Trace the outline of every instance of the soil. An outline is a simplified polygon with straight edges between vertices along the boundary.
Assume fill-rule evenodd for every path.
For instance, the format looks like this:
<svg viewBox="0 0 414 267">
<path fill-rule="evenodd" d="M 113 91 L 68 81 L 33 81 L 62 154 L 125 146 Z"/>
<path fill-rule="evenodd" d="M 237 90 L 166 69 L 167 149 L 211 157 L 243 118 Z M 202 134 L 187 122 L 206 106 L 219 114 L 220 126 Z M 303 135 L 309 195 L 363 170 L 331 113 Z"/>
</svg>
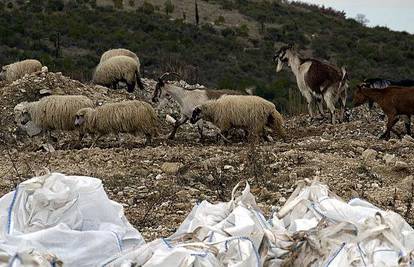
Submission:
<svg viewBox="0 0 414 267">
<path fill-rule="evenodd" d="M 165 139 L 172 126 L 165 121 L 165 115 L 170 114 L 177 119 L 179 110 L 175 104 L 169 103 L 156 108 L 163 123 L 160 136 L 149 146 L 144 145 L 144 138 L 123 135 L 119 143 L 114 136 L 105 136 L 92 149 L 90 136 L 78 144 L 76 133 L 52 132 L 55 142 L 42 135 L 29 138 L 15 126 L 13 114 L 14 105 L 22 101 L 32 101 L 40 99 L 40 89 L 46 89 L 55 94 L 84 94 L 99 103 L 129 99 L 143 99 L 149 102 L 155 81 L 144 79 L 146 90 L 129 94 L 124 90 L 110 90 L 106 88 L 82 84 L 58 73 L 42 72 L 29 75 L 11 84 L 0 83 L 1 126 L 0 131 L 0 196 L 14 189 L 17 184 L 31 177 L 49 172 L 61 172 L 66 174 L 94 176 L 101 179 L 110 198 L 124 205 L 127 218 L 143 235 L 147 241 L 172 234 L 197 202 L 207 200 L 212 202 L 227 201 L 234 185 L 241 181 L 248 181 L 259 205 L 267 216 L 281 207 L 294 189 L 297 181 L 305 179 L 318 179 L 327 184 L 333 192 L 346 200 L 356 197 L 363 198 L 382 208 L 396 211 L 412 224 L 414 220 L 411 205 L 413 198 L 413 179 L 414 159 L 413 155 L 414 139 L 408 136 L 385 141 L 378 138 L 383 130 L 384 123 L 379 110 L 368 111 L 364 106 L 353 109 L 348 112 L 349 121 L 332 126 L 328 120 L 312 120 L 306 115 L 286 117 L 286 126 L 289 138 L 285 143 L 275 136 L 275 141 L 250 144 L 241 141 L 235 136 L 230 145 L 217 141 L 213 130 L 209 130 L 207 140 L 202 143 L 198 140 L 197 128 L 186 125 L 179 130 L 174 141 Z M 44 145 L 51 141 L 53 151 Z M 401 122 L 397 127 L 402 132 L 404 127 Z"/>
</svg>

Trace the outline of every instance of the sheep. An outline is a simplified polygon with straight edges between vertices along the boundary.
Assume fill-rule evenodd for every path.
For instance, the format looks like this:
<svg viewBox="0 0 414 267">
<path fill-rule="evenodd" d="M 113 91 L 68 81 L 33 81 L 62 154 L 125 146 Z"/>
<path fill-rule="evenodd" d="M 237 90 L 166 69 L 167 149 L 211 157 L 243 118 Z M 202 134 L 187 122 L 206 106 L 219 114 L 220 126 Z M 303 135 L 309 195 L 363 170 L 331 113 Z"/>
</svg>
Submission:
<svg viewBox="0 0 414 267">
<path fill-rule="evenodd" d="M 312 109 L 312 103 L 316 100 L 320 112 L 322 116 L 324 115 L 322 100 L 324 100 L 331 114 L 332 124 L 335 124 L 335 104 L 340 99 L 341 110 L 340 111 L 340 119 L 343 120 L 344 116 L 347 94 L 348 84 L 348 76 L 344 66 L 340 70 L 334 66 L 315 59 L 307 59 L 300 57 L 298 53 L 294 50 L 293 45 L 289 45 L 281 48 L 275 55 L 273 59 L 277 66 L 276 71 L 278 72 L 282 70 L 284 64 L 288 63 L 296 77 L 297 82 L 299 89 L 304 97 L 306 98 L 308 105 L 308 111 L 311 117 L 314 117 Z"/>
<path fill-rule="evenodd" d="M 9 82 L 11 82 L 19 79 L 28 74 L 39 71 L 42 69 L 42 65 L 38 60 L 32 59 L 29 59 L 13 63 L 2 67 L 2 71 L 0 73 L 0 80 L 5 80 Z"/>
<path fill-rule="evenodd" d="M 130 57 L 126 56 L 114 56 L 100 63 L 96 68 L 95 72 L 93 76 L 93 83 L 109 87 L 116 89 L 116 86 L 119 81 L 123 81 L 127 83 L 128 92 L 133 92 L 135 88 L 135 85 L 137 82 L 140 89 L 144 89 L 139 73 L 139 66 L 135 60 Z"/>
<path fill-rule="evenodd" d="M 211 122 L 219 128 L 221 129 L 221 133 L 226 134 L 230 128 L 241 128 L 247 132 L 250 140 L 255 140 L 261 135 L 267 139 L 265 128 L 268 127 L 274 130 L 285 140 L 286 134 L 283 127 L 284 123 L 283 117 L 281 115 L 276 109 L 274 104 L 260 97 L 256 96 L 227 95 L 215 100 L 210 100 L 195 108 L 193 111 L 191 119 L 191 123 L 196 123 L 198 120 L 203 119 Z"/>
<path fill-rule="evenodd" d="M 170 95 L 179 105 L 181 110 L 181 115 L 180 119 L 175 122 L 174 127 L 168 138 L 170 139 L 174 139 L 177 130 L 181 125 L 185 123 L 191 118 L 193 111 L 195 107 L 204 103 L 209 100 L 217 99 L 225 95 L 241 95 L 246 93 L 239 91 L 223 89 L 225 90 L 208 90 L 200 89 L 188 90 L 173 84 L 169 83 L 163 79 L 170 75 L 180 76 L 175 73 L 169 73 L 167 72 L 160 76 L 156 85 L 153 96 L 152 100 L 154 103 L 159 101 L 160 98 L 165 98 Z M 203 130 L 203 124 L 200 120 L 197 124 L 199 134 L 202 141 L 204 139 Z"/>
<path fill-rule="evenodd" d="M 132 58 L 137 61 L 138 65 L 139 66 L 140 66 L 140 62 L 138 56 L 133 52 L 127 49 L 119 48 L 117 49 L 112 49 L 107 51 L 103 53 L 100 59 L 100 63 L 104 62 L 105 61 L 110 58 L 117 56 L 127 56 Z"/>
<path fill-rule="evenodd" d="M 75 130 L 74 122 L 76 113 L 79 109 L 84 108 L 93 107 L 95 103 L 87 97 L 80 95 L 51 95 L 43 98 L 35 102 L 23 102 L 16 105 L 14 109 L 15 120 L 18 125 L 26 125 L 30 120 L 34 123 L 36 127 L 49 132 L 50 137 L 50 130 L 55 130 L 70 131 Z M 79 136 L 80 140 L 84 134 L 81 130 Z"/>
<path fill-rule="evenodd" d="M 103 135 L 112 133 L 116 134 L 121 133 L 130 133 L 135 135 L 140 132 L 144 133 L 146 137 L 146 144 L 151 143 L 152 137 L 157 136 L 158 118 L 154 110 L 150 104 L 142 101 L 132 100 L 134 101 L 126 101 L 115 103 L 111 103 L 95 108 L 87 108 L 81 109 L 76 113 L 75 124 L 78 127 L 82 127 L 86 133 L 99 134 L 94 143 Z"/>
<path fill-rule="evenodd" d="M 398 135 L 400 135 L 392 128 L 398 120 L 398 115 L 403 115 L 408 116 L 409 120 L 414 113 L 414 87 L 404 87 L 392 86 L 382 89 L 371 88 L 367 88 L 362 86 L 358 86 L 354 93 L 353 100 L 355 108 L 356 107 L 370 101 L 376 102 L 381 108 L 387 117 L 386 131 L 379 137 L 388 140 L 390 137 L 390 132 L 392 131 Z M 410 128 L 408 126 L 407 130 L 407 134 L 411 134 Z"/>
</svg>

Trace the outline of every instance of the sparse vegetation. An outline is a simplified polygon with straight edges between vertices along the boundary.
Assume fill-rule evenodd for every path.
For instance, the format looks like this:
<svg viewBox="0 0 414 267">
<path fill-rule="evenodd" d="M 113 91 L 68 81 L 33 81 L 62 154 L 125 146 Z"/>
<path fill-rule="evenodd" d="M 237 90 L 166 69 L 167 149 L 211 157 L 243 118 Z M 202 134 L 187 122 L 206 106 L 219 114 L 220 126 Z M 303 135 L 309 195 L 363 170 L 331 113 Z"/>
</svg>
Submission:
<svg viewBox="0 0 414 267">
<path fill-rule="evenodd" d="M 99 55 L 105 50 L 116 47 L 125 47 L 142 55 L 142 64 L 145 71 L 144 76 L 156 77 L 165 69 L 163 62 L 175 62 L 189 70 L 197 70 L 196 74 L 189 74 L 191 83 L 197 82 L 212 87 L 239 89 L 253 85 L 257 87 L 257 93 L 276 103 L 281 110 L 288 112 L 302 110 L 302 106 L 295 108 L 291 106 L 302 102 L 290 103 L 293 94 L 288 88 L 297 88 L 293 75 L 286 71 L 276 74 L 272 58 L 275 48 L 285 43 L 294 42 L 309 55 L 324 58 L 337 65 L 346 65 L 352 79 L 351 86 L 367 76 L 378 76 L 386 78 L 401 79 L 412 77 L 414 68 L 414 37 L 406 33 L 393 32 L 384 27 L 367 28 L 353 19 L 345 19 L 344 14 L 329 8 L 323 8 L 298 2 L 288 4 L 283 1 L 242 1 L 212 0 L 208 2 L 220 4 L 224 10 L 235 10 L 256 21 L 261 36 L 252 39 L 250 25 L 229 25 L 224 14 L 214 22 L 220 27 L 209 24 L 192 25 L 184 23 L 181 13 L 179 19 L 171 20 L 165 13 L 171 14 L 171 5 L 177 7 L 180 3 L 176 1 L 166 1 L 167 6 L 161 7 L 155 6 L 148 0 L 135 11 L 127 12 L 119 8 L 122 1 L 114 0 L 117 4 L 115 9 L 108 7 L 95 7 L 96 1 L 84 1 L 70 2 L 64 6 L 62 0 L 32 1 L 20 5 L 15 1 L 0 5 L 0 65 L 27 58 L 37 58 L 52 71 L 61 71 L 75 79 L 90 80 L 92 71 L 99 60 Z M 60 32 L 60 41 L 56 43 L 56 33 Z M 194 1 L 196 12 L 199 5 Z M 10 3 L 15 7 L 5 8 Z"/>
</svg>

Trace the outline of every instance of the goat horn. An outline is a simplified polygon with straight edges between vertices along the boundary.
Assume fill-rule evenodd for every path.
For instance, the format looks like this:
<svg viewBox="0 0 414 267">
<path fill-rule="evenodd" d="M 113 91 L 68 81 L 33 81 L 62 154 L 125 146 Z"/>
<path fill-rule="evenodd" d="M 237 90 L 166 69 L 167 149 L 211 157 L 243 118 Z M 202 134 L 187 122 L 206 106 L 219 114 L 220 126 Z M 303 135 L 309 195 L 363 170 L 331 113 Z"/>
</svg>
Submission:
<svg viewBox="0 0 414 267">
<path fill-rule="evenodd" d="M 163 74 L 157 79 L 162 80 L 163 79 L 171 73 L 167 72 Z"/>
<path fill-rule="evenodd" d="M 160 80 L 162 80 L 166 77 L 170 75 L 173 75 L 177 77 L 178 78 L 182 77 L 177 73 L 173 72 L 169 73 L 171 72 L 167 72 L 165 73 L 158 78 Z"/>
</svg>

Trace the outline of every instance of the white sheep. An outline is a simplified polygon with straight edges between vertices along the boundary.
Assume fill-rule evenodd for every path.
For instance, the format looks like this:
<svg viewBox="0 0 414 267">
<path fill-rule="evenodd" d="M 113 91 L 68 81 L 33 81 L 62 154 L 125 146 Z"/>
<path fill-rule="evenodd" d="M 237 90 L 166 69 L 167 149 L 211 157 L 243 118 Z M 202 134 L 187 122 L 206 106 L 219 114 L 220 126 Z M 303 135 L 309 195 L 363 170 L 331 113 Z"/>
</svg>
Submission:
<svg viewBox="0 0 414 267">
<path fill-rule="evenodd" d="M 117 84 L 121 81 L 126 82 L 128 88 L 128 92 L 133 92 L 137 82 L 140 89 L 144 89 L 140 76 L 139 71 L 139 65 L 135 60 L 130 57 L 126 56 L 114 56 L 102 62 L 96 67 L 95 72 L 93 76 L 93 83 L 116 89 Z"/>
<path fill-rule="evenodd" d="M 162 99 L 170 96 L 179 104 L 181 111 L 181 118 L 175 122 L 174 127 L 172 131 L 169 136 L 169 139 L 173 139 L 175 136 L 177 130 L 181 125 L 185 123 L 191 118 L 194 108 L 204 103 L 209 100 L 217 99 L 225 95 L 241 95 L 246 93 L 240 91 L 230 90 L 215 90 L 197 89 L 191 90 L 185 89 L 181 87 L 170 83 L 164 80 L 168 75 L 172 75 L 179 76 L 175 73 L 165 73 L 159 77 L 154 92 L 152 100 L 154 102 L 158 102 L 160 98 Z M 203 125 L 202 121 L 198 121 L 197 125 L 201 140 L 203 140 Z"/>
<path fill-rule="evenodd" d="M 110 58 L 117 56 L 127 56 L 132 58 L 137 61 L 138 65 L 139 68 L 140 66 L 140 61 L 137 55 L 133 52 L 127 49 L 121 48 L 117 48 L 119 49 L 112 49 L 107 51 L 103 53 L 100 59 L 100 63 L 104 62 L 105 61 Z"/>
<path fill-rule="evenodd" d="M 42 69 L 42 65 L 38 60 L 32 59 L 29 59 L 3 66 L 1 71 L 0 74 L 0 80 L 5 80 L 9 82 L 11 82 L 19 79 L 23 77 L 24 75 L 39 71 Z"/>
<path fill-rule="evenodd" d="M 146 137 L 146 143 L 150 143 L 152 138 L 153 137 L 158 135 L 157 129 L 159 124 L 157 115 L 151 105 L 145 102 L 136 100 L 132 101 L 126 101 L 106 104 L 95 108 L 88 108 L 80 109 L 76 114 L 75 125 L 83 128 L 87 133 L 98 134 L 98 136 L 95 140 L 94 143 L 103 135 L 112 133 L 116 134 L 121 133 L 128 133 L 133 134 L 144 133 Z"/>
<path fill-rule="evenodd" d="M 215 100 L 210 100 L 199 106 L 194 109 L 190 123 L 194 123 L 201 119 L 212 122 L 215 125 L 221 129 L 222 134 L 226 134 L 231 128 L 240 128 L 248 132 L 248 136 L 250 140 L 254 140 L 261 136 L 267 139 L 266 128 L 270 128 L 276 131 L 284 140 L 286 136 L 284 128 L 283 129 L 284 122 L 283 118 L 276 108 L 274 104 L 260 97 L 256 96 L 227 95 Z"/>
<path fill-rule="evenodd" d="M 35 126 L 50 133 L 51 130 L 59 130 L 68 131 L 75 130 L 74 124 L 76 112 L 80 109 L 94 106 L 94 102 L 87 97 L 79 95 L 53 95 L 42 98 L 38 101 L 32 102 L 22 102 L 14 107 L 15 120 L 18 125 L 24 125 L 31 121 L 35 124 Z M 84 135 L 80 132 L 80 138 Z"/>
</svg>

